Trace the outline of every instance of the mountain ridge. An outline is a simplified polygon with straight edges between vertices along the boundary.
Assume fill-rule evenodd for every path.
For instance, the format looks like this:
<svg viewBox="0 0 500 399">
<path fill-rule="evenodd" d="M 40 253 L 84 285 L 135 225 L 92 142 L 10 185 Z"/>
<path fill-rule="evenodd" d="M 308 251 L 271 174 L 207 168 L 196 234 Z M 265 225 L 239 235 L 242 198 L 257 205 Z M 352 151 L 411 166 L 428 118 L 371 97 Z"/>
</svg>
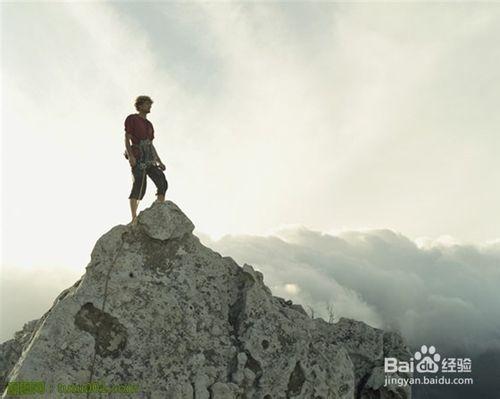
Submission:
<svg viewBox="0 0 500 399">
<path fill-rule="evenodd" d="M 84 275 L 74 284 L 59 294 L 50 309 L 39 319 L 28 322 L 14 338 L 0 345 L 0 383 L 11 381 L 44 381 L 48 392 L 56 392 L 57 384 L 90 384 L 99 380 L 108 385 L 137 384 L 139 392 L 119 397 L 199 399 L 260 398 L 411 398 L 409 387 L 384 386 L 383 360 L 386 355 L 407 361 L 411 353 L 399 334 L 370 327 L 365 323 L 344 318 L 333 324 L 310 318 L 301 306 L 272 295 L 261 273 L 248 264 L 240 266 L 232 259 L 206 248 L 193 233 L 194 225 L 175 203 L 167 201 L 150 206 L 139 214 L 137 226 L 119 225 L 112 228 L 96 242 Z M 98 393 L 89 393 L 87 397 L 99 397 Z M 3 397 L 10 397 L 5 390 Z"/>
</svg>

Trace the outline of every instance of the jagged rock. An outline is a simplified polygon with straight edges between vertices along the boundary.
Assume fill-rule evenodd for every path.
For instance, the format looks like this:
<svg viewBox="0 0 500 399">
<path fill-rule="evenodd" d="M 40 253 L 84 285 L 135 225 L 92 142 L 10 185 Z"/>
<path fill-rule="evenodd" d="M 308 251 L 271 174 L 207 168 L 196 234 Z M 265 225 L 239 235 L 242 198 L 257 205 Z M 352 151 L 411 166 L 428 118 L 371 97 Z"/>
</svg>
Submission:
<svg viewBox="0 0 500 399">
<path fill-rule="evenodd" d="M 1 392 L 3 392 L 7 375 L 9 371 L 13 368 L 15 364 L 19 359 L 22 353 L 30 339 L 38 320 L 36 319 L 24 324 L 22 330 L 16 332 L 14 338 L 5 342 L 0 345 L 0 386 Z"/>
<path fill-rule="evenodd" d="M 409 358 L 409 351 L 398 335 L 373 328 L 361 322 L 345 319 L 333 324 L 309 317 L 301 306 L 274 296 L 264 284 L 262 274 L 246 264 L 241 267 L 229 257 L 224 257 L 201 244 L 193 233 L 194 225 L 172 201 L 150 206 L 139 215 L 137 226 L 117 225 L 97 241 L 85 273 L 79 281 L 59 295 L 47 313 L 24 328 L 23 335 L 0 346 L 1 371 L 8 381 L 44 381 L 49 389 L 55 390 L 56 384 L 83 384 L 99 381 L 107 386 L 138 384 L 140 393 L 120 394 L 120 398 L 224 399 L 249 398 L 269 399 L 290 398 L 410 398 L 409 390 L 385 389 L 380 382 L 383 357 L 389 355 L 405 359 Z M 100 394 L 89 394 L 90 398 L 98 398 Z"/>
</svg>

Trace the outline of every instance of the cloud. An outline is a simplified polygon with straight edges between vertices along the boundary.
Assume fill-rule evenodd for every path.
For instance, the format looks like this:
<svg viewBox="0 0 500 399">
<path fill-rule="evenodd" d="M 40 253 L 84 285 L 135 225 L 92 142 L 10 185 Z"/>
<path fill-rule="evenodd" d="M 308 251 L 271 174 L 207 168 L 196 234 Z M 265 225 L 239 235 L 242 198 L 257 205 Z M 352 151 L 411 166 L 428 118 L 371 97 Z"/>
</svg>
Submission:
<svg viewBox="0 0 500 399">
<path fill-rule="evenodd" d="M 389 230 L 346 231 L 333 235 L 310 230 L 304 227 L 286 227 L 269 236 L 227 235 L 216 241 L 202 235 L 202 240 L 214 250 L 233 257 L 239 263 L 250 263 L 263 272 L 266 284 L 273 290 L 273 294 L 285 297 L 314 309 L 317 315 L 328 318 L 327 304 L 333 305 L 335 317 L 343 316 L 364 321 L 373 326 L 401 331 L 413 348 L 423 344 L 436 346 L 451 353 L 480 353 L 487 350 L 500 348 L 500 248 L 496 242 L 482 245 L 460 244 L 449 237 L 420 241 L 420 245 L 399 233 Z"/>
</svg>

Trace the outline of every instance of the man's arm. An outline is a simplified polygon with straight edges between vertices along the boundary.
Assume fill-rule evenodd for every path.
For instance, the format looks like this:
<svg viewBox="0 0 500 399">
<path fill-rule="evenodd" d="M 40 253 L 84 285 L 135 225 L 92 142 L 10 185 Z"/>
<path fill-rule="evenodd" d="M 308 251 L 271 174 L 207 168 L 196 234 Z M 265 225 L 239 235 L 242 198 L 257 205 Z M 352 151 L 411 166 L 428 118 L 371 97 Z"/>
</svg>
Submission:
<svg viewBox="0 0 500 399">
<path fill-rule="evenodd" d="M 163 168 L 164 170 L 164 165 L 161 160 L 153 144 L 151 143 L 152 148 L 154 155 L 155 159 L 159 164 L 161 168 L 163 166 L 162 170 Z"/>
<path fill-rule="evenodd" d="M 130 141 L 132 140 L 132 136 L 130 134 L 126 133 L 125 136 L 125 142 L 126 150 L 128 155 L 129 161 L 135 160 L 135 158 L 132 151 Z"/>
</svg>

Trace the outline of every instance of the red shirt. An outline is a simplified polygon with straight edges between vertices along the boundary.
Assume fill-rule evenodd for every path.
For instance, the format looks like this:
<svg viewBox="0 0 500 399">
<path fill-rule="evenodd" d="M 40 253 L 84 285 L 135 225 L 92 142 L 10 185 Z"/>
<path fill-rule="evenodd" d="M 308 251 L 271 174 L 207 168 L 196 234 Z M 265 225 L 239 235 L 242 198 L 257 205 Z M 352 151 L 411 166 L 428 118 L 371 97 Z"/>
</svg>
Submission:
<svg viewBox="0 0 500 399">
<path fill-rule="evenodd" d="M 142 117 L 138 114 L 130 114 L 125 120 L 124 124 L 126 133 L 131 135 L 133 144 L 132 149 L 133 156 L 137 158 L 140 156 L 140 151 L 138 147 L 136 147 L 142 139 L 154 140 L 154 129 L 152 123 L 148 120 Z"/>
</svg>

